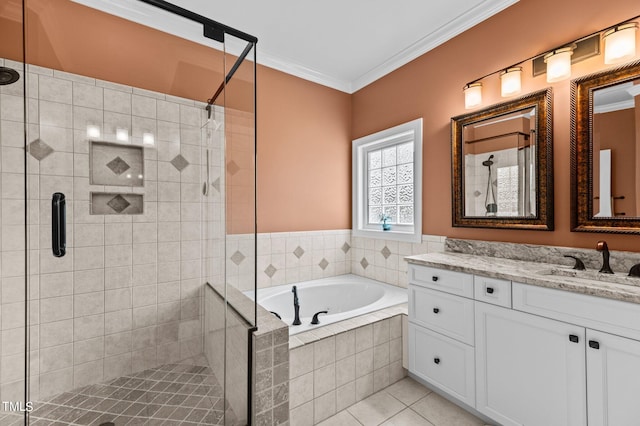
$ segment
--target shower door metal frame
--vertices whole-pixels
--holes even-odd
[[[214,94],[207,101],[206,111],[211,115],[213,105],[217,99],[224,91],[227,85],[250,52],[253,51],[253,72],[254,94],[253,99],[254,159],[257,159],[257,107],[256,90],[257,72],[256,68],[257,60],[256,46],[258,39],[251,35],[170,3],[163,0],[138,0],[144,3],[154,6],[203,25],[203,36],[225,44],[225,33],[248,42],[247,44],[230,69]],[[247,329],[248,335],[248,391],[247,399],[248,421],[250,426],[252,420],[252,405],[253,401],[252,394],[252,362],[253,342],[252,335],[257,329],[257,309],[254,309],[253,324],[249,324]],[[257,175],[254,168],[254,210],[257,205]],[[257,214],[254,214],[254,242],[257,234]],[[254,243],[254,259],[257,259],[257,244]],[[257,278],[254,273],[254,292],[257,288]],[[239,313],[231,304],[227,306],[239,314]],[[221,296],[226,300],[226,294]],[[224,385],[226,389],[226,379]]]

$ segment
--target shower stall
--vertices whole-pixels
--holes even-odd
[[[256,203],[255,185],[256,103],[256,38],[163,0],[3,0],[0,5],[0,32],[4,41],[0,47],[0,281],[0,425],[27,424],[177,424],[251,425],[254,419],[252,347],[257,327],[256,304],[243,298],[241,291],[255,289]]]

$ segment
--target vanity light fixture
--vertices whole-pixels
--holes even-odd
[[[463,89],[465,96],[465,109],[471,109],[478,106],[482,103],[482,83],[474,82],[466,85]]]
[[[573,53],[574,46],[570,46],[557,49],[554,50],[544,56],[544,60],[546,64],[547,82],[552,83],[560,81],[569,78],[571,75],[571,56]]]
[[[584,36],[547,52],[543,52],[503,69],[489,73],[464,86],[465,102],[465,109],[472,109],[482,104],[482,81],[498,73],[500,77],[502,98],[518,94],[521,90],[523,65],[531,60],[532,77],[536,77],[546,73],[546,82],[553,83],[570,78],[572,64],[601,54],[601,40],[603,40],[604,48],[604,64],[611,64],[636,59],[636,33],[640,25],[634,21],[640,19],[640,14],[619,23]]]
[[[521,83],[522,67],[512,67],[508,68],[500,73],[501,85],[501,97],[508,97],[517,94],[521,91]]]
[[[634,22],[616,26],[610,29],[603,34],[604,44],[604,64],[614,64],[628,60],[634,57],[636,53],[636,32],[638,28],[638,24]]]

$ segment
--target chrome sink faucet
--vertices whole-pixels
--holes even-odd
[[[301,321],[299,315],[300,306],[297,291],[297,287],[294,285],[292,289],[292,292],[294,296],[294,306],[295,316],[292,325],[300,325]]]
[[[614,272],[612,271],[609,263],[610,255],[606,241],[598,241],[597,243],[596,250],[603,252],[603,264],[599,272],[602,273],[613,274]]]

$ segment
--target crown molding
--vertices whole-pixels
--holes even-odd
[[[606,104],[604,105],[594,106],[594,111],[593,109],[594,114],[612,112],[626,109],[630,109],[635,108],[635,103],[633,99],[629,100]]]
[[[397,69],[474,26],[514,4],[520,0],[503,0],[496,2],[486,1],[460,15],[410,46],[388,59],[378,66],[359,77],[351,82],[352,93],[361,89],[382,77]]]
[[[304,66],[287,59],[274,55],[259,48],[257,52],[257,63],[300,78],[350,94],[353,93],[351,81],[343,80],[335,77]]]
[[[300,78],[350,94],[355,92],[415,59],[454,37],[519,1],[520,0],[485,0],[480,4],[465,12],[421,39],[383,62],[379,65],[352,81],[345,80],[302,65],[288,59],[258,48],[257,55],[257,63]],[[165,31],[159,21],[158,17],[152,16],[148,6],[145,10],[146,5],[130,0],[109,1],[105,0],[71,0],[138,23]],[[219,49],[220,44],[208,39],[203,39],[200,32],[194,32],[193,28],[186,25],[177,25],[173,25],[171,34],[202,44]],[[231,52],[238,50],[231,48]]]

